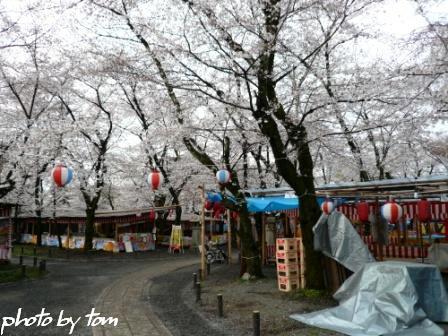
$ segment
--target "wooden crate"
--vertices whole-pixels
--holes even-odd
[[[296,252],[291,252],[277,251],[276,254],[276,260],[277,264],[298,264],[298,256]]]
[[[297,243],[295,238],[278,238],[276,241],[276,245],[277,251],[292,252],[296,252],[297,250]]]
[[[299,272],[300,282],[301,288],[305,288],[305,254],[304,247],[302,242],[302,238],[296,238],[297,242],[298,260],[299,268]]]
[[[300,282],[298,277],[285,277],[279,276],[278,279],[278,287],[280,291],[288,292],[292,290],[299,289],[300,287]]]
[[[283,270],[277,270],[277,274],[279,276],[277,277],[299,278],[299,271],[298,267],[291,268],[285,267],[285,269]]]

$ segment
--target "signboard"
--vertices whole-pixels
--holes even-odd
[[[0,217],[0,261],[5,260],[9,260],[11,257],[10,243],[11,241],[11,226],[9,217]]]

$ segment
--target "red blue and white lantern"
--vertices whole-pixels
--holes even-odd
[[[397,224],[400,218],[402,217],[403,213],[402,207],[398,204],[394,202],[388,202],[381,207],[381,213],[384,219],[386,219],[389,223],[393,224]]]
[[[321,205],[321,209],[324,214],[328,215],[335,209],[335,205],[333,201],[329,199],[326,199]]]
[[[153,170],[148,176],[148,183],[150,187],[151,190],[155,190],[154,191],[159,189],[163,183],[164,179],[163,174],[156,170]]]
[[[216,174],[216,178],[219,184],[223,185],[227,184],[230,180],[231,179],[231,175],[229,171],[224,169],[220,169]]]
[[[71,182],[73,177],[73,170],[70,168],[62,164],[57,164],[53,169],[51,173],[51,175],[55,183],[58,187],[63,187]]]

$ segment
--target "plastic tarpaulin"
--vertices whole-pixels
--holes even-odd
[[[334,298],[339,301],[339,306],[307,314],[299,314],[291,315],[291,318],[310,325],[332,330],[354,336],[386,335],[393,336],[405,335],[410,336],[444,336],[444,331],[431,321],[448,322],[448,297],[439,270],[435,265],[387,261],[367,264],[345,281],[339,290],[334,294]]]
[[[299,198],[297,197],[271,196],[273,197],[246,197],[248,212],[273,212],[287,210],[298,209],[300,206]],[[207,192],[206,197],[209,201],[214,202],[220,202],[222,199],[222,194],[215,192]],[[344,198],[331,198],[336,204],[338,206],[344,204],[347,200]],[[327,199],[324,197],[318,197],[317,200],[319,206]],[[226,196],[235,203],[234,196]]]
[[[314,249],[320,251],[329,257],[334,259],[351,271],[355,272],[362,268],[367,263],[375,262],[375,260],[348,218],[346,218],[341,212],[333,211],[329,216],[323,214],[313,228],[314,238]]]
[[[295,209],[299,208],[299,198],[271,197],[267,197],[265,198],[247,198],[248,208],[249,212],[271,212],[278,211]]]
[[[443,269],[448,268],[448,244],[439,243],[435,243],[429,247],[429,257],[433,262],[435,264],[441,269]]]

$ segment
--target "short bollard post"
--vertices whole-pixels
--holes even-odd
[[[33,261],[33,267],[36,267],[37,265],[37,258],[38,257],[34,256]]]
[[[253,335],[256,336],[260,336],[260,312],[258,311],[253,311]]]
[[[37,249],[35,246],[33,249],[33,256],[36,256],[37,254]]]
[[[48,250],[48,256],[50,259],[52,255],[52,251],[50,247]]]
[[[21,250],[21,255],[25,254],[24,253],[24,248],[22,245]]]
[[[218,317],[222,317],[224,316],[223,311],[223,298],[222,294],[218,294],[217,296],[218,310]]]
[[[207,275],[210,275],[211,271],[211,264],[209,263],[206,264],[207,266],[206,265]]]
[[[22,265],[21,270],[21,275],[23,279],[26,275],[26,265]]]
[[[198,283],[197,273],[193,273],[193,288],[195,288],[197,281]]]
[[[46,260],[41,260],[39,263],[39,272],[42,273],[46,271]]]
[[[23,255],[20,255],[19,258],[19,265],[23,265]]]
[[[198,304],[201,300],[201,286],[200,282],[196,282],[196,301]]]

